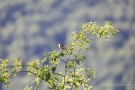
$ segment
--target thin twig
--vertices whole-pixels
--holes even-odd
[[[41,79],[38,85],[37,85],[35,90],[38,90],[38,88],[40,85],[42,81],[42,79]]]
[[[75,61],[74,72],[74,76],[73,80],[74,78],[73,83],[70,90],[72,90],[74,82],[75,82],[75,75],[76,67],[76,63]],[[77,56],[79,56],[80,52],[81,52],[81,48],[80,48]]]
[[[14,65],[16,66],[12,65],[11,66],[7,66],[3,68],[8,68],[18,66],[26,67],[24,66],[31,66],[29,65]]]
[[[64,89],[65,82],[66,72],[67,74],[66,70],[67,66],[67,61],[65,64],[65,72],[64,77],[63,88]]]
[[[60,60],[64,62],[65,63],[67,62],[65,61],[64,60],[60,58]]]
[[[20,71],[15,74],[18,74],[22,72],[29,72],[36,76],[38,76],[36,74],[30,71]],[[9,76],[13,76],[15,75],[11,75]]]
[[[65,64],[65,71],[64,80],[63,87],[64,89],[65,79],[67,72],[67,64],[70,59],[70,55],[69,55],[67,60]]]
[[[59,75],[63,77],[64,77],[64,75],[57,73],[53,73]]]

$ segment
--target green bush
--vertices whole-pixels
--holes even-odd
[[[15,76],[20,73],[27,72],[27,75],[32,75],[34,78],[33,83],[36,83],[37,86],[36,86],[35,90],[38,90],[38,86],[39,88],[41,84],[41,82],[45,82],[48,84],[48,88],[56,90],[70,90],[74,89],[76,90],[80,87],[83,87],[84,90],[89,90],[93,87],[92,86],[87,84],[90,80],[92,77],[96,78],[96,74],[91,67],[87,69],[85,68],[81,68],[77,69],[76,67],[85,61],[86,56],[81,53],[87,50],[89,50],[89,44],[91,44],[90,38],[94,38],[96,34],[98,38],[103,37],[106,41],[110,40],[108,38],[111,32],[112,36],[115,36],[118,32],[119,31],[115,29],[111,22],[106,22],[104,27],[100,26],[99,26],[94,22],[89,22],[87,23],[82,25],[82,30],[73,32],[73,40],[66,45],[66,50],[61,50],[58,54],[56,51],[48,52],[50,53],[45,53],[45,58],[43,58],[43,60],[36,59],[38,60],[33,60],[29,62],[28,61],[26,65],[23,65],[21,59],[15,58],[15,59],[12,65],[9,65],[7,58],[6,60],[1,59],[0,62],[0,82],[4,83],[7,87],[10,82],[9,83],[9,78],[12,78],[12,76]],[[64,72],[56,72],[58,64],[58,63],[63,62],[64,64]],[[23,89],[26,90],[31,90],[32,87],[31,86],[27,86]],[[44,63],[46,62],[47,60],[49,63],[45,65]],[[12,68],[12,71],[9,71],[9,68]]]

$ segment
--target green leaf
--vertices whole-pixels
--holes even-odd
[[[14,74],[18,71],[15,69],[16,68],[12,69],[12,73]]]
[[[60,54],[59,52],[59,56],[62,57],[65,55],[62,51]]]
[[[47,72],[45,81],[48,82],[48,80],[49,80],[51,76],[50,72]]]
[[[52,68],[51,66],[51,71],[54,73],[56,69],[56,67],[54,65]]]
[[[68,64],[69,69],[70,68],[74,67],[74,65],[73,61],[70,61]]]
[[[93,70],[92,68],[88,68],[90,69],[85,69],[85,73],[86,72],[88,78],[90,78],[94,77],[95,80],[96,78],[96,74]]]

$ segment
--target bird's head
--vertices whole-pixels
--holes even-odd
[[[57,43],[60,44],[60,42]]]

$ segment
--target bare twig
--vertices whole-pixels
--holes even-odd
[[[65,63],[67,62],[65,61],[64,60],[60,58],[60,60],[64,62]]]
[[[64,77],[64,75],[57,73],[53,73],[59,75],[63,77]]]
[[[12,66],[3,67],[6,68],[11,68],[17,66],[19,66],[26,67],[31,65],[10,65]]]
[[[22,72],[29,72],[38,77],[34,72],[28,71],[20,71],[15,74],[18,74]],[[11,75],[9,76],[13,76],[15,75]]]

